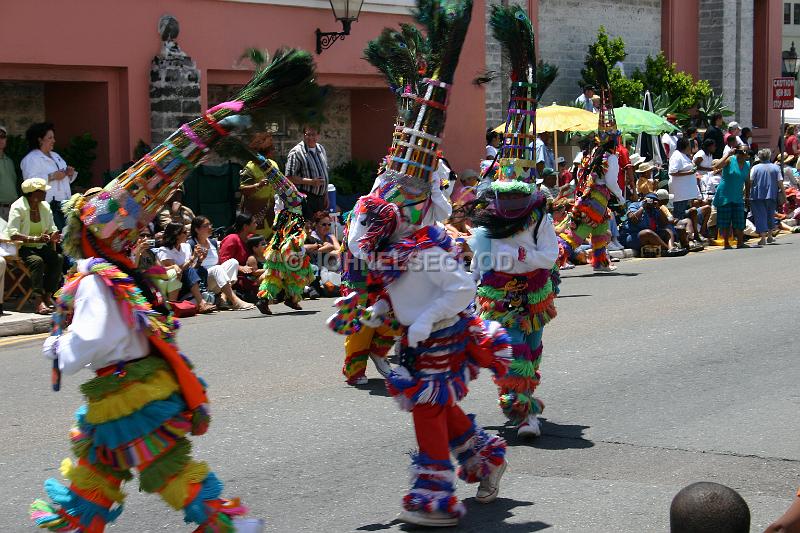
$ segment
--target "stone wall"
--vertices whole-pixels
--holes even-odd
[[[716,92],[722,92],[726,105],[735,112],[735,119],[743,125],[752,124],[753,36],[754,11],[753,0],[700,0],[700,26],[699,30],[700,70],[700,77],[708,80]]]
[[[23,135],[29,126],[34,123],[46,120],[45,112],[44,83],[40,82],[28,82],[0,81],[0,125],[4,125],[8,130],[9,135]]]
[[[325,148],[328,155],[329,165],[332,168],[351,159],[351,93],[348,89],[335,88],[331,92],[326,103],[325,114],[326,121],[321,127],[319,141]],[[298,131],[298,141],[302,138],[302,134]]]
[[[541,59],[559,66],[559,76],[543,96],[541,105],[548,105],[554,101],[561,102],[573,101],[581,93],[580,84],[581,77],[580,72],[583,67],[588,45],[595,40],[600,26],[604,26],[610,35],[622,37],[625,42],[628,56],[624,62],[625,75],[630,76],[636,67],[643,68],[646,55],[654,56],[661,50],[661,0],[539,0],[539,55]]]
[[[501,45],[492,35],[490,24],[491,5],[499,2],[487,1],[485,6],[486,14],[486,71],[495,75],[495,79],[485,85],[486,125],[487,129],[495,127],[506,120],[506,112],[509,95],[509,88],[508,66],[503,57]],[[528,0],[504,0],[503,5],[519,5],[527,9]]]
[[[151,139],[153,145],[158,144],[181,125],[194,119],[201,114],[200,95],[200,73],[193,60],[179,49],[176,43],[166,43],[160,55],[154,57],[151,64],[150,77]]]

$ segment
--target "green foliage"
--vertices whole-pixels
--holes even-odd
[[[670,114],[675,115],[679,126],[684,127],[690,126],[691,116],[686,113],[681,111],[680,104],[680,99],[671,99],[667,93],[663,93],[653,98],[653,112],[661,116],[665,117]]]
[[[631,107],[640,107],[643,91],[643,86],[640,81],[628,78],[623,75],[619,68],[614,68],[610,70],[609,77],[614,107],[620,107],[624,105]]]
[[[88,132],[70,139],[69,143],[66,147],[56,150],[70,166],[72,166],[78,172],[78,176],[72,187],[89,187],[92,183],[92,174],[91,169],[93,162],[97,159],[96,150],[98,143]]]
[[[724,116],[731,116],[735,113],[724,104],[722,95],[718,95],[712,92],[711,95],[701,101],[697,108],[698,114],[697,118],[699,123],[705,126],[709,126],[710,117],[716,113],[720,113]]]
[[[599,27],[597,39],[594,43],[589,45],[585,62],[585,68],[581,70],[581,74],[582,78],[579,84],[581,88],[587,85],[599,85],[598,74],[593,64],[601,60],[605,65],[611,76],[612,69],[616,63],[624,60],[627,56],[625,49],[625,43],[621,37],[611,38],[603,25]]]
[[[537,92],[536,96],[537,100],[540,100],[546,91],[552,84],[558,76],[558,66],[541,60],[537,63],[537,73],[536,77],[537,81]]]
[[[699,80],[695,82],[692,76],[685,72],[677,70],[676,64],[668,62],[662,50],[655,58],[648,55],[645,61],[645,71],[637,69],[633,73],[632,78],[640,81],[646,89],[657,95],[666,94],[670,100],[676,103],[676,112],[685,112],[699,105],[701,101],[711,96],[713,92],[707,80]]]
[[[355,194],[362,195],[369,193],[377,175],[378,163],[374,161],[364,160],[352,160],[334,167],[330,172],[330,182],[336,186],[337,194],[346,195],[351,195]]]
[[[4,153],[13,161],[15,170],[17,174],[20,184],[22,180],[22,175],[20,166],[20,162],[29,151],[27,142],[23,136],[17,135],[9,135],[7,138],[7,144]]]

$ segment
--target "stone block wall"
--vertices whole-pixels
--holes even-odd
[[[509,95],[508,63],[503,59],[502,48],[498,41],[493,37],[489,21],[492,5],[500,2],[487,1],[485,6],[486,14],[486,71],[495,74],[495,79],[485,84],[486,128],[493,128],[505,121]],[[503,5],[519,5],[527,9],[528,0],[503,0]]]
[[[349,89],[334,88],[328,98],[325,109],[325,117],[326,121],[320,128],[319,142],[325,147],[328,157],[330,169],[351,159],[351,148],[352,144],[351,135],[351,93]],[[302,139],[302,132],[297,128],[296,143],[290,143],[289,148]]]
[[[23,135],[29,126],[34,123],[46,120],[45,111],[44,82],[30,82],[0,81],[0,125],[7,127],[9,135]]]
[[[153,145],[160,143],[181,125],[194,119],[201,113],[200,96],[200,73],[192,59],[183,53],[171,55],[161,55],[154,57],[151,66],[150,76],[151,140]]]
[[[699,39],[700,59],[700,77],[708,80],[716,92],[722,92],[727,106],[734,111],[736,120],[744,126],[752,124],[753,42],[754,8],[753,0],[700,0],[700,35]]]
[[[654,56],[661,50],[661,0],[539,0],[539,58],[559,66],[559,76],[543,96],[541,104],[548,105],[554,101],[559,102],[573,101],[580,93],[580,72],[583,67],[588,45],[595,40],[599,27],[603,25],[612,37],[621,36],[625,42],[628,56],[624,62],[625,75],[630,76],[636,67],[643,68],[646,55]]]

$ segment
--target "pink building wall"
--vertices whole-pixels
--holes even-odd
[[[329,10],[214,0],[172,0],[168,2],[110,2],[106,0],[42,0],[38,2],[15,2],[3,7],[0,27],[0,80],[75,81],[99,81],[105,86],[107,97],[108,129],[92,133],[104,136],[100,144],[107,149],[106,159],[112,168],[129,159],[133,146],[139,138],[150,141],[149,76],[150,61],[159,51],[161,43],[156,29],[160,15],[171,14],[179,20],[182,29],[177,40],[182,49],[193,58],[201,71],[201,97],[203,107],[207,106],[207,83],[240,83],[249,77],[248,67],[238,65],[238,58],[247,47],[256,47],[274,50],[283,45],[313,50],[315,46],[314,30],[337,31],[341,28]],[[476,0],[474,21],[464,48],[456,86],[452,96],[444,149],[458,169],[470,165],[482,150],[483,90],[471,84],[471,79],[484,68],[484,0]],[[379,33],[384,26],[410,21],[410,17],[383,13],[362,13],[359,21],[353,24],[351,35],[317,57],[320,82],[347,88],[383,88],[383,81],[361,57],[364,44]],[[74,110],[59,112],[63,120],[73,121],[83,116],[102,116],[104,99],[88,102],[84,99]],[[36,21],[36,33],[19,21]],[[388,144],[390,134],[387,130],[384,144]]]

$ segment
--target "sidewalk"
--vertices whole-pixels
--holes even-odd
[[[12,306],[6,302],[5,307],[4,315],[0,317],[0,337],[5,337],[19,335],[28,335],[48,332],[51,328],[52,320],[51,316],[38,315],[26,306],[22,312],[7,309]]]

